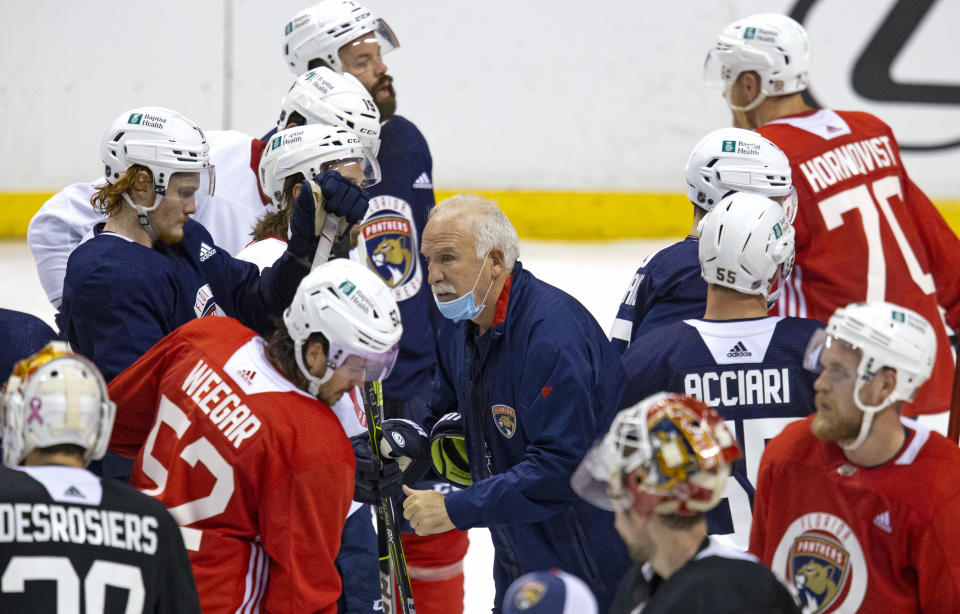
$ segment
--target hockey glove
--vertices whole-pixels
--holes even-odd
[[[382,438],[380,444],[380,453],[383,458],[395,460],[405,472],[412,462],[425,456],[429,445],[429,440],[426,431],[419,425],[409,420],[401,418],[391,418],[383,421],[381,426],[382,432]]]
[[[403,493],[401,487],[403,475],[397,463],[393,461],[382,462],[374,456],[369,444],[369,434],[363,433],[350,438],[356,460],[354,500],[362,503],[373,504],[385,497],[401,497]]]
[[[368,205],[368,199],[361,189],[352,182],[344,177],[337,171],[326,171],[315,176],[314,180],[320,187],[324,201],[323,207],[326,212],[345,219],[349,223],[355,223],[362,220],[367,211]]]
[[[444,414],[434,426],[430,435],[430,447],[434,470],[442,479],[459,486],[469,486],[473,483],[466,448],[462,418],[460,413],[456,412]]]
[[[316,230],[316,208],[313,190],[310,183],[304,179],[301,183],[301,191],[294,200],[289,225],[287,250],[296,257],[312,259],[316,251],[319,234]]]

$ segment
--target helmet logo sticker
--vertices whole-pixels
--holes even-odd
[[[722,143],[722,151],[725,153],[731,153],[736,151],[736,141],[732,140],[724,140]]]
[[[273,138],[271,142],[271,151],[272,151],[278,148],[282,143],[282,136],[278,136],[274,138]]]
[[[894,321],[903,322],[905,322],[905,316],[904,312],[898,311],[892,311],[892,317]]]
[[[535,580],[529,580],[521,585],[514,598],[514,605],[520,610],[526,610],[531,608],[541,601],[547,590],[545,584]]]
[[[492,413],[493,419],[498,430],[501,434],[508,438],[512,437],[516,431],[516,413],[514,409],[505,405],[492,405]]]
[[[30,400],[29,405],[31,412],[27,422],[28,425],[35,420],[41,425],[45,423],[39,412],[42,406],[42,400],[38,397],[34,397]]]
[[[754,39],[756,35],[756,28],[754,27],[749,27],[744,29],[744,39]]]
[[[136,125],[141,123],[143,116],[143,114],[138,113],[134,113],[130,115],[127,123]]]
[[[344,280],[338,287],[346,296],[350,296],[357,286],[353,283],[348,280]]]
[[[405,444],[405,440],[401,434],[397,432],[393,432],[391,435],[395,442],[402,448]]]

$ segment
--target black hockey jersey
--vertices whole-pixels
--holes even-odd
[[[683,393],[699,399],[717,410],[724,418],[740,445],[744,456],[734,464],[733,478],[728,482],[723,501],[708,514],[709,533],[732,536],[735,546],[746,549],[749,537],[754,486],[760,458],[767,441],[781,432],[784,426],[813,412],[813,385],[816,375],[802,367],[804,354],[810,338],[823,324],[819,321],[801,318],[766,317],[723,321],[688,320],[659,328],[637,339],[623,356],[628,381],[620,404],[626,408],[655,393],[663,391]]]
[[[723,545],[714,538],[707,538],[695,556],[666,580],[656,575],[649,563],[637,564],[624,576],[609,614],[633,614],[639,612],[646,614],[799,614],[800,610],[787,588],[754,556]]]
[[[179,529],[161,503],[116,480],[102,480],[84,469],[61,466],[25,467],[11,468],[0,465],[0,612],[72,612],[89,614],[134,612],[199,614],[200,610],[192,573]]]

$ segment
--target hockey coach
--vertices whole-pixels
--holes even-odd
[[[437,431],[456,433],[460,427],[469,468],[468,487],[446,495],[435,491],[406,489],[404,513],[418,535],[428,535],[456,528],[489,527],[494,545],[495,613],[500,613],[504,594],[511,583],[525,573],[557,566],[587,581],[604,612],[621,577],[629,564],[628,555],[614,528],[612,515],[580,500],[569,485],[571,475],[594,441],[603,434],[613,419],[624,377],[620,358],[593,317],[574,298],[534,277],[518,260],[518,237],[511,223],[495,204],[475,195],[460,194],[437,205],[425,228],[420,248],[428,263],[428,276],[437,306],[445,319],[437,334],[438,365],[427,423],[437,441]]]

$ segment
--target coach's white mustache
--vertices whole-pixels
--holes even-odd
[[[447,282],[439,282],[432,285],[431,288],[434,295],[436,296],[440,294],[456,294],[456,290],[453,285]]]

